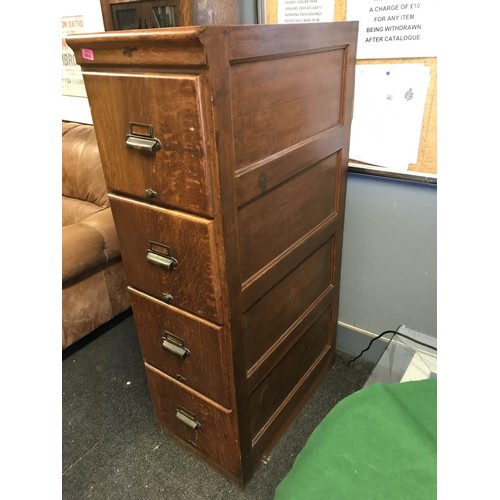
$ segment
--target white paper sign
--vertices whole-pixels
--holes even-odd
[[[77,16],[68,16],[62,18],[62,94],[68,96],[87,97],[82,74],[80,66],[76,62],[74,54],[71,48],[66,44],[65,37],[70,34],[84,32],[84,25],[83,16],[79,15]]]
[[[394,171],[407,171],[410,163],[417,163],[418,153],[426,98],[430,77],[430,68],[420,64],[374,64],[356,66],[354,110],[351,132],[350,155],[351,159],[387,168]]]
[[[357,59],[372,59],[430,57],[436,56],[435,34],[436,0],[349,0],[347,7],[347,20],[359,20],[359,29],[357,55]]]
[[[278,0],[278,23],[301,23],[324,22],[333,22],[334,18],[334,0]]]

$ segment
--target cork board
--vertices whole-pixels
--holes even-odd
[[[417,163],[409,166],[408,171],[426,174],[437,174],[437,58],[433,57],[427,58],[389,59],[383,59],[357,60],[357,64],[410,64],[419,63],[424,65],[430,67],[430,79],[424,112]],[[278,19],[278,0],[265,0],[265,20],[266,24],[276,24]],[[334,21],[346,21],[347,0],[331,0],[335,2],[335,8]]]

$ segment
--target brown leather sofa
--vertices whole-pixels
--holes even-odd
[[[62,126],[62,346],[63,350],[130,307],[125,275],[121,258],[120,249],[112,215],[93,126],[63,121]]]

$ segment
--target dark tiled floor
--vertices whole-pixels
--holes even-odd
[[[180,499],[272,499],[276,487],[292,466],[296,456],[313,430],[337,402],[362,387],[374,365],[361,359],[348,368],[337,358],[335,365],[315,394],[274,449],[267,464],[263,464],[243,491],[176,445],[160,435],[156,427],[133,319],[129,311],[79,344],[71,347],[63,354],[62,371],[63,388],[62,403],[62,463],[63,467],[62,486],[64,500],[97,499],[135,500]]]

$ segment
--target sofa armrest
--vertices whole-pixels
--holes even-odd
[[[120,248],[110,207],[89,216],[81,222],[62,227],[62,281],[64,282],[102,265],[120,256]]]

